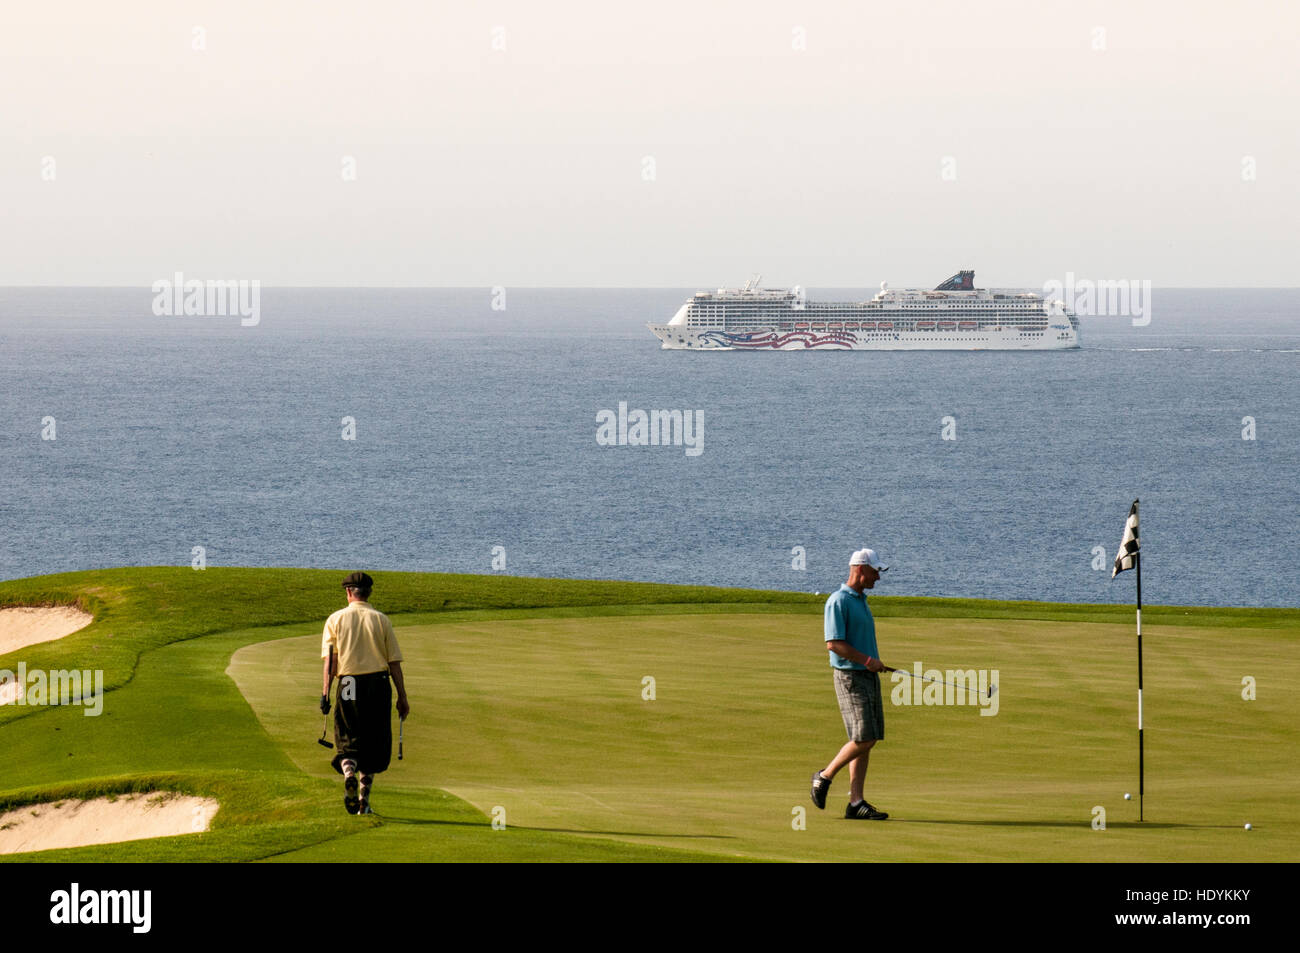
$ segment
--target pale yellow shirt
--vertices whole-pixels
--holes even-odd
[[[326,621],[322,641],[322,658],[328,658],[332,647],[338,656],[338,676],[357,675],[388,670],[389,663],[403,659],[390,621],[386,615],[374,609],[367,602],[353,602],[333,613]]]

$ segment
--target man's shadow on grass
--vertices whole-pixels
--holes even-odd
[[[659,832],[556,828],[536,826],[511,825],[505,829],[521,831],[630,837],[720,840],[735,839],[732,835],[701,834],[671,834]],[[431,818],[413,818],[382,814],[374,812],[374,816],[385,822],[401,824],[437,826],[490,827],[491,821],[452,820]]]

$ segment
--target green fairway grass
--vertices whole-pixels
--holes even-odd
[[[414,711],[406,726],[406,757],[376,781],[373,817],[348,817],[328,750],[319,747],[319,628],[342,600],[333,570],[112,569],[0,583],[0,605],[76,603],[97,615],[94,624],[67,638],[0,657],[1,668],[103,668],[111,690],[97,719],[76,708],[0,707],[0,748],[10,757],[0,807],[120,791],[166,789],[214,796],[223,804],[210,833],[14,856],[9,860],[1124,860],[1281,861],[1300,854],[1300,821],[1291,794],[1300,778],[1296,762],[1299,611],[1154,607],[1144,612],[1147,822],[1137,824],[1136,657],[1131,608],[872,597],[882,655],[891,666],[999,670],[998,715],[981,717],[976,706],[886,706],[886,737],[873,753],[866,794],[892,817],[881,823],[842,820],[848,773],[837,778],[825,813],[810,805],[807,779],[844,742],[820,628],[822,596],[643,584],[376,572],[375,607],[394,614]],[[1257,701],[1241,699],[1241,678],[1257,679]],[[1095,805],[1107,810],[1107,831],[1090,828]],[[644,677],[655,679],[655,699],[643,699]],[[504,811],[504,831],[489,824]]]
[[[512,825],[783,860],[1285,860],[1296,856],[1300,835],[1292,793],[1297,785],[1295,708],[1283,689],[1300,670],[1290,643],[1264,631],[1236,637],[1231,671],[1217,663],[1221,634],[1217,629],[1160,627],[1146,635],[1147,822],[1137,825],[1134,638],[1124,625],[900,618],[880,623],[881,652],[893,663],[1000,670],[997,715],[980,715],[978,707],[886,707],[886,739],[873,751],[867,797],[892,815],[884,825],[843,821],[847,776],[838,777],[824,814],[808,803],[808,777],[844,742],[817,614],[804,612],[481,621],[400,629],[414,711],[406,732],[408,757],[389,776],[451,791],[489,814],[499,805]],[[310,719],[284,697],[285,675],[312,662],[320,640],[314,635],[250,646],[237,653],[230,671],[268,729],[305,772],[328,778],[323,758],[310,748]],[[1270,701],[1240,699],[1240,675],[1253,673]],[[1107,810],[1107,831],[1092,830],[1092,809]],[[656,699],[642,698],[642,678],[655,677]],[[809,813],[805,831],[791,824],[798,807]],[[383,806],[382,780],[373,800]]]

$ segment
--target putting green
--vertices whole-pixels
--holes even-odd
[[[872,754],[866,796],[892,816],[884,823],[843,821],[847,772],[836,779],[825,813],[808,800],[808,779],[844,742],[821,637],[820,612],[792,611],[504,618],[411,625],[396,618],[413,710],[405,732],[406,757],[378,779],[373,799],[381,824],[347,837],[348,848],[384,859],[423,859],[441,831],[383,822],[382,814],[410,814],[441,788],[506,821],[496,852],[522,831],[584,834],[585,838],[759,859],[929,861],[1290,861],[1300,854],[1300,822],[1291,796],[1299,783],[1297,708],[1290,690],[1300,676],[1294,629],[1148,625],[1145,649],[1146,823],[1137,823],[1136,657],[1131,624],[891,616],[877,622],[882,654],[891,666],[998,670],[997,715],[981,715],[979,706],[886,704],[886,738]],[[274,742],[304,773],[333,781],[309,687],[319,677],[318,633],[247,645],[235,652],[228,670]],[[330,841],[281,854],[287,860],[331,859],[339,842]],[[1256,679],[1257,700],[1242,699],[1242,676]],[[1097,806],[1106,809],[1106,831],[1091,828]]]

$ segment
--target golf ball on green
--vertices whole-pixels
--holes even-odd
[[[1248,831],[1252,829],[1252,825],[1249,823],[1244,824],[1244,829]]]
[[[1124,795],[1124,799],[1127,800],[1131,800],[1131,794],[1127,792]]]

